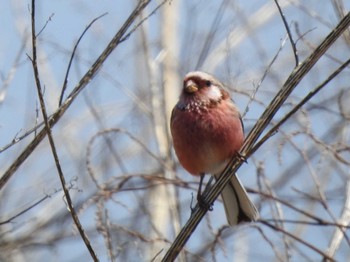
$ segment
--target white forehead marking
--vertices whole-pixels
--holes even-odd
[[[185,78],[194,77],[199,77],[204,79],[208,78],[212,78],[212,76],[204,72],[198,71],[192,71],[194,72],[189,72],[185,77]]]

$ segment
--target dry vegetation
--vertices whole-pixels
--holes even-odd
[[[344,1],[300,1],[217,1],[137,1],[91,4],[81,1],[64,1],[49,6],[43,1],[26,2],[13,0],[3,6],[11,14],[4,17],[10,27],[0,29],[2,35],[0,73],[0,261],[40,261],[57,257],[59,261],[169,261],[177,257],[178,261],[345,261],[350,255],[349,225],[350,221],[350,103],[349,74],[350,52],[350,5]],[[181,88],[181,79],[184,74],[195,69],[211,72],[228,85],[235,101],[243,112],[247,139],[241,153],[247,157],[247,164],[240,158],[233,160],[223,176],[204,193],[208,201],[215,200],[232,172],[236,170],[259,208],[261,216],[259,222],[231,228],[227,226],[221,199],[217,199],[211,212],[196,206],[191,216],[192,193],[197,189],[198,179],[187,174],[179,165],[172,150],[168,126],[171,111]]]

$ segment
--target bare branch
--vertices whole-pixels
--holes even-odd
[[[332,45],[350,25],[350,13],[348,13],[339,23],[336,27],[322,42],[307,59],[297,67],[292,72],[281,89],[264,112],[248,135],[242,148],[240,154],[246,157],[250,157],[252,153],[252,147],[278,110],[282,105],[289,95],[303,78],[320,58]],[[178,254],[192,234],[207,211],[206,209],[202,208],[197,204],[192,213],[192,215],[174,241],[172,245],[164,257],[162,261],[174,261]],[[206,203],[213,203],[229,180],[232,174],[233,176],[244,160],[239,156],[235,156],[229,163],[216,182],[210,189],[203,192],[203,198]]]
[[[342,64],[339,68],[334,71],[331,75],[312,91],[307,95],[289,112],[272,128],[267,132],[261,140],[256,143],[252,149],[252,152],[254,152],[264,143],[272,136],[278,131],[279,127],[283,124],[295,113],[313,97],[332,80],[344,69],[350,64],[350,59],[347,60],[347,61]]]
[[[299,64],[299,60],[298,53],[296,46],[296,42],[294,42],[293,37],[291,33],[290,27],[289,26],[287,22],[284,14],[278,2],[278,0],[274,0],[279,12],[282,19],[284,25],[286,29],[288,36],[289,37],[293,52],[295,58],[296,66],[296,68]]]
[[[275,226],[272,224],[263,221],[259,221],[263,224],[275,230],[276,231],[282,232],[283,234],[288,236],[308,247],[313,250],[319,254],[325,259],[327,259],[327,261],[335,261],[335,260],[324,252],[313,245],[291,233],[287,231],[282,228]]]
[[[48,24],[52,19],[52,18],[54,15],[54,13],[52,13],[47,20],[45,24],[41,29],[39,32],[40,33],[37,33],[36,37],[37,37],[41,34]]]
[[[48,198],[50,198],[50,195],[47,195],[43,197],[37,201],[15,215],[9,218],[4,221],[0,221],[0,225],[3,225],[9,223],[15,219],[19,217],[33,208],[41,203]]]
[[[140,13],[152,0],[144,0],[138,2],[138,4],[125,22],[120,29],[115,35],[108,45],[95,62],[85,74],[62,105],[49,119],[49,126],[53,127],[59,120],[66,111],[71,105],[80,92],[84,89],[101,67],[108,57],[112,52],[118,45],[125,35],[127,31],[134,22]],[[47,133],[46,129],[44,127],[22,152],[10,166],[4,174],[0,179],[0,191],[7,182],[16,171],[41,142]]]
[[[201,50],[196,66],[193,68],[198,69],[203,65],[203,64],[210,50],[210,48],[214,40],[213,36],[218,29],[218,27],[223,17],[222,13],[225,8],[227,8],[228,0],[223,0],[219,8],[216,12],[216,15],[211,25],[211,27],[208,31],[208,37],[206,37]]]
[[[59,108],[62,104],[63,98],[66,88],[67,88],[68,78],[71,66],[76,52],[78,46],[83,37],[88,30],[93,24],[95,22],[104,16],[108,14],[106,13],[105,13],[101,15],[92,20],[80,36],[75,45],[69,61],[65,76],[64,81],[62,88],[61,93],[59,100]]]
[[[35,31],[35,0],[32,0],[31,11],[32,35],[32,44],[33,56],[31,60],[33,67],[35,80],[42,113],[45,125],[45,127],[48,137],[51,149],[62,186],[72,218],[90,254],[94,261],[99,261],[82,226],[75,210],[73,204],[69,191],[67,187],[66,182],[60,163],[56,148],[53,137],[51,131],[51,127],[49,123],[46,107],[44,100],[37,63],[37,48],[36,41],[37,37]]]
[[[251,95],[248,103],[243,113],[242,114],[242,118],[244,118],[244,117],[249,110],[250,105],[254,100],[255,96],[261,85],[265,79],[269,72],[272,66],[276,60],[277,60],[278,56],[282,50],[283,46],[284,46],[287,39],[287,36],[282,42],[274,57],[271,60],[259,81],[255,87]]]

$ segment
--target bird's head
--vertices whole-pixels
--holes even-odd
[[[200,71],[195,71],[187,74],[184,79],[182,93],[180,97],[180,102],[183,107],[194,105],[199,106],[207,106],[213,103],[219,103],[220,101],[229,97],[228,93],[221,82],[211,75]]]

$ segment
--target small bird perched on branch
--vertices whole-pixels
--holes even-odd
[[[201,177],[197,198],[200,204],[202,204],[201,193],[201,186],[204,174],[212,174],[217,178],[231,159],[233,155],[238,153],[244,141],[243,125],[241,117],[238,109],[231,99],[228,91],[224,88],[223,84],[214,77],[206,73],[197,71],[188,73],[184,78],[183,89],[178,102],[172,111],[171,122],[171,131],[175,151],[180,163],[190,174]],[[232,226],[242,222],[256,221],[259,216],[257,209],[249,198],[246,191],[236,175],[233,175],[228,183],[222,191],[222,197],[228,222]]]

